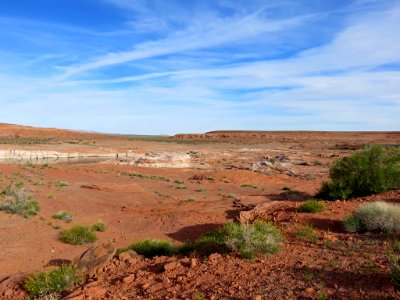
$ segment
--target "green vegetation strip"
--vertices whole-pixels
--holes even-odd
[[[164,177],[160,176],[152,175],[146,175],[138,173],[132,172],[124,172],[120,174],[131,177],[135,177],[144,179],[157,180],[168,182],[171,182],[171,179],[169,178]]]
[[[282,235],[278,229],[271,224],[260,221],[256,221],[252,224],[226,223],[218,229],[204,235],[194,242],[185,244],[179,247],[172,246],[168,241],[152,240],[147,240],[141,241],[131,244],[124,248],[119,250],[120,253],[131,249],[144,256],[150,258],[155,256],[168,255],[179,253],[185,254],[189,252],[196,251],[206,254],[217,252],[223,253],[230,252],[236,253],[243,258],[252,258],[259,254],[273,253],[277,251],[283,240]]]
[[[0,144],[13,144],[22,145],[41,144],[56,143],[60,143],[60,142],[54,139],[50,138],[45,138],[25,137],[0,137]]]

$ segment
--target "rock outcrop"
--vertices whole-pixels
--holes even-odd
[[[112,259],[116,252],[116,248],[110,243],[102,244],[92,246],[86,251],[76,260],[75,264],[78,270],[79,275],[92,277],[97,275],[98,271],[104,267]]]

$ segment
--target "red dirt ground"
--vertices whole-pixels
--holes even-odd
[[[59,239],[59,231],[77,224],[91,224],[99,220],[107,222],[107,231],[98,234],[99,243],[111,242],[118,248],[144,238],[168,239],[175,245],[191,240],[225,222],[238,216],[239,208],[233,206],[233,200],[238,199],[243,203],[258,204],[270,201],[281,201],[280,205],[262,216],[274,222],[284,233],[285,243],[277,254],[250,260],[244,260],[228,255],[213,255],[207,258],[164,257],[127,262],[114,258],[104,269],[100,279],[73,288],[68,292],[89,299],[318,299],[325,295],[330,299],[400,299],[389,280],[389,263],[386,252],[392,240],[399,240],[399,236],[363,235],[343,233],[340,221],[363,202],[378,199],[400,202],[400,191],[346,202],[339,201],[328,203],[326,211],[316,214],[297,213],[295,209],[305,199],[312,196],[327,177],[329,167],[337,158],[348,155],[355,149],[371,143],[400,145],[400,133],[256,132],[216,132],[203,135],[178,135],[167,142],[122,136],[25,127],[0,123],[1,137],[51,137],[56,143],[32,145],[0,145],[0,149],[49,150],[63,152],[115,152],[131,150],[137,152],[196,153],[192,158],[205,164],[205,168],[161,168],[141,167],[115,162],[89,164],[81,163],[65,163],[42,165],[0,163],[0,191],[12,183],[23,181],[43,207],[38,215],[27,219],[0,211],[1,236],[0,245],[0,299],[22,299],[27,295],[18,284],[26,274],[40,270],[52,260],[72,260],[89,247],[63,244]],[[306,165],[288,163],[283,169],[251,171],[253,163],[280,156],[288,157],[293,162],[301,160]],[[296,237],[295,232],[302,224],[312,224],[318,239],[316,244]],[[73,221],[69,223],[53,219],[52,215],[61,209],[72,213]],[[128,176],[129,172],[166,177],[171,181]],[[172,261],[178,262],[170,271],[163,271],[163,265]],[[56,183],[61,180],[69,185],[58,189]],[[284,185],[298,192],[294,194],[283,190]],[[189,198],[196,198],[194,202],[184,202]]]

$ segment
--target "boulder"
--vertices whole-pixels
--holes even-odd
[[[106,266],[108,262],[112,259],[115,254],[116,250],[114,246],[110,242],[105,244],[101,244],[92,246],[87,250],[76,260],[75,264],[78,270],[79,275],[84,276],[90,276],[88,277],[96,276],[98,271]]]
[[[241,211],[239,214],[239,222],[242,224],[250,223],[255,220],[262,217],[264,215],[271,210],[281,204],[281,202],[279,201],[271,201],[269,202],[263,203],[254,207],[252,210],[245,211]]]

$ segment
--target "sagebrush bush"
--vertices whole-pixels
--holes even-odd
[[[45,271],[30,275],[25,279],[24,283],[24,287],[31,297],[41,297],[55,293],[59,293],[64,290],[69,286],[77,282],[78,278],[76,269],[74,267],[65,265],[49,271]]]
[[[4,200],[0,202],[0,210],[6,211],[8,213],[17,214],[21,215],[26,218],[30,216],[36,215],[40,210],[40,203],[34,200],[31,200],[30,191],[23,186],[25,185],[21,182],[11,186],[7,187],[3,193],[4,197]]]
[[[315,199],[310,199],[301,204],[299,208],[297,209],[299,212],[314,213],[321,212],[324,210],[325,206],[323,202]]]
[[[260,221],[256,221],[252,224],[227,223],[217,230],[209,233],[199,238],[197,242],[200,248],[209,247],[214,248],[215,251],[231,251],[237,253],[244,258],[251,258],[258,254],[273,253],[277,251],[280,244],[283,240],[283,238],[279,230],[271,224]]]
[[[346,231],[351,232],[363,232],[367,231],[378,232],[400,232],[400,205],[391,204],[384,202],[378,201],[376,202],[368,203],[363,205],[354,212],[351,216],[347,217],[344,221],[344,227]]]
[[[129,245],[126,247],[120,250],[120,252],[122,252],[130,249],[146,257],[147,258],[151,258],[157,256],[169,256],[175,253],[176,249],[167,241],[159,240],[144,240]]]
[[[342,199],[349,199],[354,197],[365,196],[383,192],[400,187],[400,152],[399,148],[389,148],[376,145],[368,147],[361,151],[355,153],[351,156],[340,159],[330,168],[330,180],[323,183],[316,197],[329,200]]]
[[[65,243],[76,245],[91,243],[95,242],[97,240],[97,236],[96,235],[90,227],[88,227],[80,225],[76,225],[68,229],[65,230],[60,233],[60,239]]]

